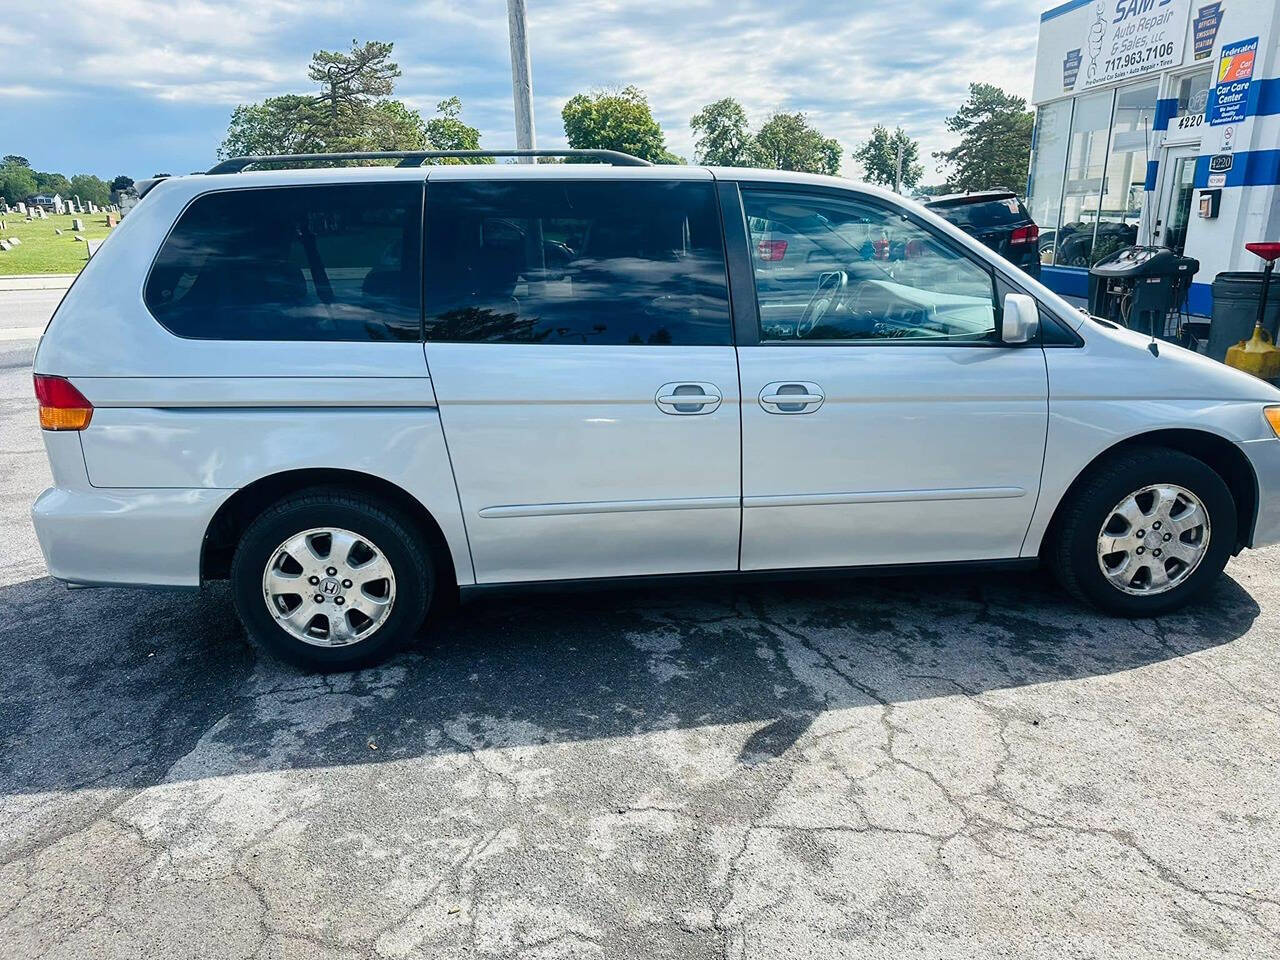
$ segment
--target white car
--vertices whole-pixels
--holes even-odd
[[[913,202],[844,180],[774,171],[650,165],[616,154],[605,164],[421,165],[435,155],[404,154],[399,166],[318,167],[253,171],[247,158],[155,185],[84,269],[51,320],[34,361],[35,386],[55,485],[38,498],[32,516],[51,575],[71,584],[192,588],[226,577],[249,635],[275,653],[312,668],[341,669],[378,660],[412,637],[436,599],[498,585],[700,574],[802,575],[813,570],[1053,566],[1068,591],[1120,616],[1151,616],[1173,609],[1210,586],[1234,552],[1280,541],[1280,390],[1193,353],[1087,317],[974,240]]]

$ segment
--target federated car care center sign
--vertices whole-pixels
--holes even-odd
[[[1183,64],[1191,0],[1071,0],[1045,12],[1041,19],[1034,101],[1041,102],[1067,94],[1147,75]]]
[[[1223,45],[1219,59],[1215,84],[1210,93],[1207,113],[1210,124],[1215,126],[1241,122],[1247,117],[1255,62],[1260,38],[1254,37],[1243,41]]]

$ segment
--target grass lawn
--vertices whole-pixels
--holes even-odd
[[[0,251],[0,276],[48,273],[77,273],[87,261],[87,245],[75,239],[76,232],[71,229],[72,215],[54,216],[28,223],[21,215],[11,213],[0,216],[6,227],[0,234],[5,239],[17,237],[23,243],[8,251]],[[101,213],[75,215],[84,221],[85,230],[78,232],[80,236],[95,239],[104,237],[110,232],[106,224],[106,214]],[[57,229],[63,230],[61,235],[54,234]]]

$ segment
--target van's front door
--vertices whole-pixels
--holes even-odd
[[[987,266],[933,228],[869,197],[752,188],[743,189],[760,329],[739,334],[743,422],[743,569],[849,566],[1017,558],[1037,499],[1047,426],[1047,379],[1043,351],[1038,345],[1006,346],[999,343],[994,278]],[[793,254],[802,259],[793,270],[779,270]]]
[[[713,183],[702,171],[646,173],[584,167],[570,178],[552,180],[518,168],[495,171],[487,181],[443,166],[429,175],[426,206],[426,353],[463,510],[477,583],[490,583],[735,570],[740,529],[740,437],[738,376],[730,324],[723,244]]]

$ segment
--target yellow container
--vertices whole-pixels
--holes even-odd
[[[1251,374],[1265,380],[1270,380],[1280,377],[1280,350],[1274,345],[1271,335],[1260,325],[1256,325],[1252,337],[1247,341],[1243,340],[1228,349],[1225,361],[1227,365]]]

